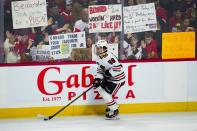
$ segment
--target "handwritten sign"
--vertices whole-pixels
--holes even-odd
[[[108,46],[108,51],[111,52],[118,58],[118,53],[119,55],[118,48],[118,44],[114,43],[115,44],[110,44],[106,45]],[[96,61],[97,57],[95,50],[96,51],[95,49],[95,45],[92,45],[92,61]]]
[[[89,6],[89,33],[104,32],[118,32],[122,30],[122,12],[121,5],[117,4],[119,5],[105,5]]]
[[[27,28],[43,26],[47,26],[47,15],[46,4],[46,0],[29,0],[27,1],[18,1],[12,2],[12,9],[13,27],[15,29]]]
[[[156,30],[157,28],[157,23],[156,16],[155,7],[154,3],[150,3],[148,4],[143,4],[132,6],[124,7],[124,29],[125,33],[145,32],[146,31]]]
[[[48,45],[38,45],[37,48],[36,57],[36,61],[42,62],[46,62],[50,60],[50,46]]]
[[[162,36],[162,59],[172,59],[189,58],[195,58],[195,32],[178,32],[174,33],[163,33]]]
[[[85,32],[80,32],[76,33],[61,34],[57,35],[50,35],[49,38],[49,44],[51,48],[50,51],[51,51],[50,53],[50,57],[55,60],[58,59],[62,59],[67,58],[71,56],[72,48],[86,48],[86,43]]]

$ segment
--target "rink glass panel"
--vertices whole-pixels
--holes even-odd
[[[35,17],[39,14],[44,17],[45,13],[38,11],[31,10],[29,11],[30,6],[36,7],[38,2],[42,4],[43,0],[38,0],[33,4],[24,3],[24,5],[29,6],[27,11],[21,10],[17,13],[18,5],[22,5],[21,2],[28,2],[26,1],[19,1],[17,5],[15,0],[3,0],[5,1],[0,3],[0,15],[5,17],[0,18],[0,64],[15,63],[28,63],[28,64],[44,62],[60,62],[95,61],[92,57],[95,57],[93,48],[95,43],[100,39],[106,39],[111,45],[109,47],[116,55],[121,60],[137,61],[144,60],[150,61],[148,60],[160,61],[164,59],[170,59],[175,60],[183,58],[186,59],[190,58],[194,59],[195,57],[196,48],[195,43],[196,34],[189,35],[185,34],[189,37],[178,37],[177,32],[196,32],[196,6],[196,2],[186,3],[183,1],[176,3],[168,3],[163,0],[160,0],[159,5],[156,1],[146,0],[143,1],[137,0],[132,4],[127,0],[122,0],[107,1],[91,0],[87,3],[75,0],[71,1],[67,0],[46,0],[47,12],[47,26],[32,26],[37,22],[42,22],[46,24],[45,18]],[[133,32],[128,33],[128,29],[124,27],[125,22],[130,22],[133,20],[139,25],[140,15],[147,15],[146,12],[141,10],[133,14],[133,17],[128,14],[125,10],[130,11],[140,5],[151,12],[151,9],[148,10],[148,6],[142,5],[144,4],[155,3],[154,6],[157,23],[147,24],[148,28],[157,28],[157,30],[145,31],[132,29]],[[17,14],[24,13],[22,18],[23,18],[32,12],[32,16],[28,18],[32,25],[28,29],[26,24],[22,25],[26,28],[18,28],[13,26],[13,16]],[[163,38],[163,33],[173,33],[174,35],[168,39],[164,46],[163,40],[166,42],[166,38]],[[85,32],[85,36],[80,38],[76,36],[77,32]],[[91,18],[88,19],[88,14],[85,8],[93,7],[89,11]],[[99,24],[100,21],[101,30],[95,31],[91,29],[96,29]],[[58,36],[63,33],[66,38],[62,40]],[[107,23],[104,21],[107,14],[110,19]],[[53,39],[50,39],[50,35],[55,35],[58,37]],[[170,47],[169,43],[173,43],[178,46]],[[12,5],[16,8],[11,8],[11,1],[16,3]],[[120,30],[116,29],[112,32],[110,28],[120,28]],[[55,1],[57,2],[57,6],[51,3]],[[120,5],[120,10],[118,11],[117,6],[114,5]],[[113,9],[111,11],[106,12],[106,9]],[[173,56],[173,52],[178,57],[169,57]],[[59,13],[56,17],[53,13]],[[56,57],[51,57],[52,53]],[[68,9],[72,9],[71,13]],[[57,55],[61,53],[61,57]],[[107,32],[108,29],[111,32]]]

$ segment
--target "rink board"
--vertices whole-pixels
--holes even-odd
[[[197,111],[197,102],[169,102],[167,103],[144,103],[124,104],[119,104],[120,106],[119,110],[121,115],[122,114],[139,113],[150,113],[169,112],[190,112]],[[21,108],[10,108],[0,109],[0,119],[9,118],[33,118],[37,117],[38,113],[46,116],[50,116],[54,114],[62,108],[62,106],[57,106],[59,107],[41,107]],[[101,115],[105,114],[106,105],[80,105],[78,106],[70,106],[63,111],[59,114],[57,116],[71,116],[90,115]]]
[[[71,101],[90,87],[96,71],[96,64],[67,64],[65,65],[55,65],[33,66],[0,67],[0,80],[1,84],[0,89],[0,118],[36,117],[38,113],[46,115],[50,115],[61,109],[61,107],[65,105]],[[121,105],[120,110],[121,113],[139,113],[150,112],[193,111],[197,111],[197,80],[196,82],[197,74],[197,61],[182,61],[180,62],[158,62],[126,63],[122,63],[126,74],[126,82],[125,86],[121,88],[115,97],[115,100]],[[97,90],[91,90],[86,94],[84,95],[59,115],[63,116],[68,115],[88,115],[103,114],[106,107],[102,99]]]

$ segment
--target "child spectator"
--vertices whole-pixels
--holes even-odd
[[[143,51],[146,51],[142,53],[147,55],[145,55],[146,57],[146,59],[157,59],[158,58],[157,49],[157,44],[156,40],[153,40],[153,34],[149,32],[146,32],[145,35],[145,41],[141,41],[141,45],[143,49],[144,48],[147,49]]]
[[[87,35],[86,40],[86,48],[92,48],[92,46],[94,43],[93,36],[91,35]]]
[[[125,52],[126,50],[126,55],[127,59],[142,59],[142,54],[143,56],[142,52],[142,48],[141,48],[139,36],[135,34],[134,33],[130,39],[130,43],[126,49]]]
[[[173,27],[177,24],[181,24],[183,20],[182,19],[182,13],[180,9],[181,8],[177,8],[175,12],[175,15],[171,17],[169,23],[169,27],[170,31],[174,32],[176,31],[173,31]]]
[[[183,31],[186,32],[191,31],[195,31],[195,29],[194,28],[190,26],[190,21],[189,17],[185,17],[183,20],[182,25],[183,27]]]

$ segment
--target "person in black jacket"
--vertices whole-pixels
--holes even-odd
[[[66,23],[62,15],[59,14],[59,10],[60,11],[57,3],[55,2],[51,2],[50,4],[49,2],[48,11],[48,19],[52,19],[52,24],[49,25],[46,29],[46,31],[50,34],[48,35],[52,35],[54,33],[52,32],[58,29],[63,27]]]

